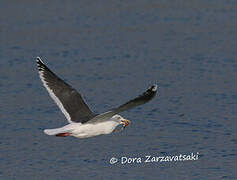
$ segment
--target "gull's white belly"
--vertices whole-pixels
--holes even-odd
[[[113,121],[105,121],[103,122],[97,123],[91,124],[93,123],[88,123],[77,125],[79,124],[68,124],[70,125],[74,125],[77,127],[72,128],[70,132],[71,136],[73,136],[79,138],[86,138],[94,136],[96,136],[104,134],[110,134],[115,129],[118,124],[117,122]]]

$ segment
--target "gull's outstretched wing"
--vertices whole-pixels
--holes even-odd
[[[110,118],[116,114],[117,114],[124,111],[128,110],[135,107],[146,103],[152,99],[156,95],[157,91],[157,85],[153,85],[142,94],[135,98],[120,106],[102,114],[96,116],[88,122],[94,122],[98,120],[98,121]]]
[[[70,123],[74,122],[78,122],[85,123],[86,122],[95,116],[96,115],[92,112],[84,101],[80,94],[73,88],[61,79],[48,68],[42,61],[38,56],[37,59],[37,64],[40,78],[43,83],[49,94],[55,102],[66,117],[69,122]]]

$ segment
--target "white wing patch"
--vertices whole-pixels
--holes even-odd
[[[67,119],[69,123],[74,123],[71,120],[71,118],[69,114],[66,110],[61,102],[58,98],[54,93],[52,89],[50,89],[49,85],[48,87],[46,80],[45,82],[44,73],[44,69],[45,71],[44,67],[39,67],[42,69],[40,70],[39,71],[39,75],[42,82],[44,86],[47,90],[50,96],[58,106],[63,113]],[[40,58],[38,56],[37,58],[37,62],[41,61],[44,64]]]

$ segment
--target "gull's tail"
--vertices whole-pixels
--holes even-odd
[[[48,135],[53,135],[60,136],[61,134],[65,136],[68,135],[66,136],[70,135],[70,132],[67,128],[63,127],[61,128],[50,129],[46,129],[45,128],[44,133]]]

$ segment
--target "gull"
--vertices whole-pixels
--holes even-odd
[[[36,60],[40,78],[44,86],[48,92],[51,97],[58,106],[62,112],[65,116],[69,124],[59,128],[49,129],[45,129],[44,133],[48,135],[53,135],[58,137],[62,137],[71,136],[78,138],[87,138],[95,136],[109,134],[115,131],[118,125],[122,125],[121,130],[122,130],[130,124],[130,121],[122,117],[119,113],[130,109],[148,102],[156,95],[157,89],[157,85],[153,85],[142,94],[120,106],[112,109],[108,111],[101,114],[96,114],[90,110],[90,109],[83,99],[80,93],[79,93],[72,87],[60,78],[44,64],[40,57],[37,57]]]

